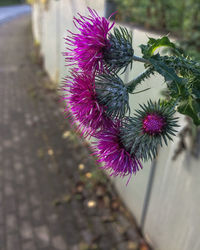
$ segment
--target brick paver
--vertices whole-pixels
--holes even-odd
[[[96,166],[84,142],[79,141],[70,128],[61,111],[56,93],[47,86],[49,81],[38,65],[33,62],[34,57],[33,52],[30,20],[30,16],[23,16],[0,26],[0,141],[0,250],[79,250],[100,249],[105,250],[124,249],[150,249],[139,247],[143,240],[137,230],[133,220],[120,201],[109,181],[105,177],[101,178],[96,173]]]

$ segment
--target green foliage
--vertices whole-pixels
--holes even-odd
[[[140,47],[142,51],[144,58],[147,58],[154,55],[154,53],[158,48],[163,47],[167,47],[173,49],[173,50],[178,52],[178,50],[175,45],[174,43],[170,42],[169,38],[165,36],[159,39],[149,38],[149,40],[147,44],[148,45],[141,45]]]
[[[153,57],[149,58],[150,63],[154,66],[155,70],[164,77],[165,81],[172,81],[176,82],[180,84],[182,84],[182,78],[178,77],[175,71],[172,67],[167,66],[162,60],[161,56],[157,55],[155,56],[151,56]]]
[[[0,6],[3,6],[12,5],[24,3],[24,1],[18,0],[1,0],[0,2]]]
[[[169,39],[165,37],[159,39],[155,39],[149,38],[147,45],[140,45],[144,58],[149,61],[149,65],[153,66],[154,70],[163,76],[168,88],[169,92],[169,102],[177,101],[177,110],[181,113],[189,116],[192,118],[195,125],[200,125],[200,65],[196,62],[187,58],[180,54],[173,43],[171,43]],[[175,52],[176,56],[162,56],[158,53],[154,55],[155,50],[161,46],[168,46],[173,48]]]
[[[140,24],[147,28],[151,28],[159,30],[163,30],[167,32],[173,32],[177,34],[181,37],[184,42],[184,49],[187,49],[190,55],[200,58],[200,16],[199,12],[200,8],[200,1],[198,0],[138,0],[113,0],[117,5],[118,18],[122,21],[135,23]]]
[[[191,97],[190,97],[186,100],[181,102],[179,106],[178,107],[178,111],[181,113],[189,116],[192,117],[193,121],[196,126],[200,125],[200,98],[198,101],[194,99]]]

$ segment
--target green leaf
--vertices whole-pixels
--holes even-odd
[[[150,55],[152,56],[154,54],[155,50],[159,48],[160,47],[164,47],[162,46],[169,47],[175,49],[176,49],[176,47],[174,43],[170,42],[169,38],[165,36],[165,37],[160,38],[162,39],[154,39],[150,38],[149,43],[150,41],[151,46],[149,50]]]
[[[154,55],[154,52],[160,47],[164,47],[162,46],[166,47],[173,48],[171,49],[177,50],[177,49],[174,43],[170,42],[169,38],[166,36],[163,37],[158,39],[151,38],[150,37],[148,42],[147,45],[141,45],[140,47],[142,51],[142,53],[144,57],[144,58],[148,58]]]
[[[191,98],[193,97],[189,97],[188,100],[186,100],[180,103],[180,105],[178,107],[178,111],[182,114],[190,116],[192,118],[195,125],[198,126],[200,125],[200,100],[195,100]]]
[[[183,78],[178,77],[174,69],[170,67],[169,67],[164,63],[160,60],[163,59],[158,55],[156,56],[155,56],[149,59],[149,60],[152,64],[157,72],[162,75],[165,79],[165,81],[174,81],[180,84],[182,84],[183,80]]]
[[[193,78],[191,82],[192,82],[191,89],[192,87],[192,92],[191,90],[192,96],[196,99],[200,99],[200,75],[198,76],[197,76],[194,78]]]
[[[193,88],[192,91],[192,95],[195,97],[193,98],[200,99],[200,89]]]

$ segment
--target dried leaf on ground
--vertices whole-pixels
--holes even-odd
[[[111,202],[111,206],[110,204],[111,209],[115,211],[118,210],[119,210],[120,206],[121,205],[119,200],[117,199],[113,199]]]
[[[85,186],[83,182],[81,181],[80,181],[76,183],[75,190],[76,193],[82,193],[84,189],[84,185]]]
[[[87,206],[90,208],[96,207],[96,201],[92,200],[90,200],[87,202]]]
[[[129,241],[128,244],[128,250],[138,250],[138,243],[133,241]]]
[[[81,164],[78,165],[78,169],[82,171],[83,170],[85,169],[85,165],[81,163]]]
[[[150,250],[150,248],[146,242],[144,241],[143,240],[140,244],[140,248],[138,249],[143,250]]]

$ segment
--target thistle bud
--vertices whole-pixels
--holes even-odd
[[[97,96],[98,102],[105,107],[105,111],[108,117],[110,117],[113,119],[120,119],[124,117],[127,112],[130,112],[129,101],[129,95],[126,87],[123,82],[118,76],[113,74],[107,75],[108,74],[104,74],[99,76],[98,76],[95,81],[95,89]]]
[[[110,46],[107,46],[104,51],[104,59],[109,68],[110,71],[113,70],[120,71],[123,67],[125,71],[130,63],[132,68],[132,63],[134,52],[133,48],[132,47],[132,36],[131,36],[126,28],[121,28],[121,26],[118,30],[118,28],[114,28],[114,32],[113,34],[109,34],[109,42]]]

